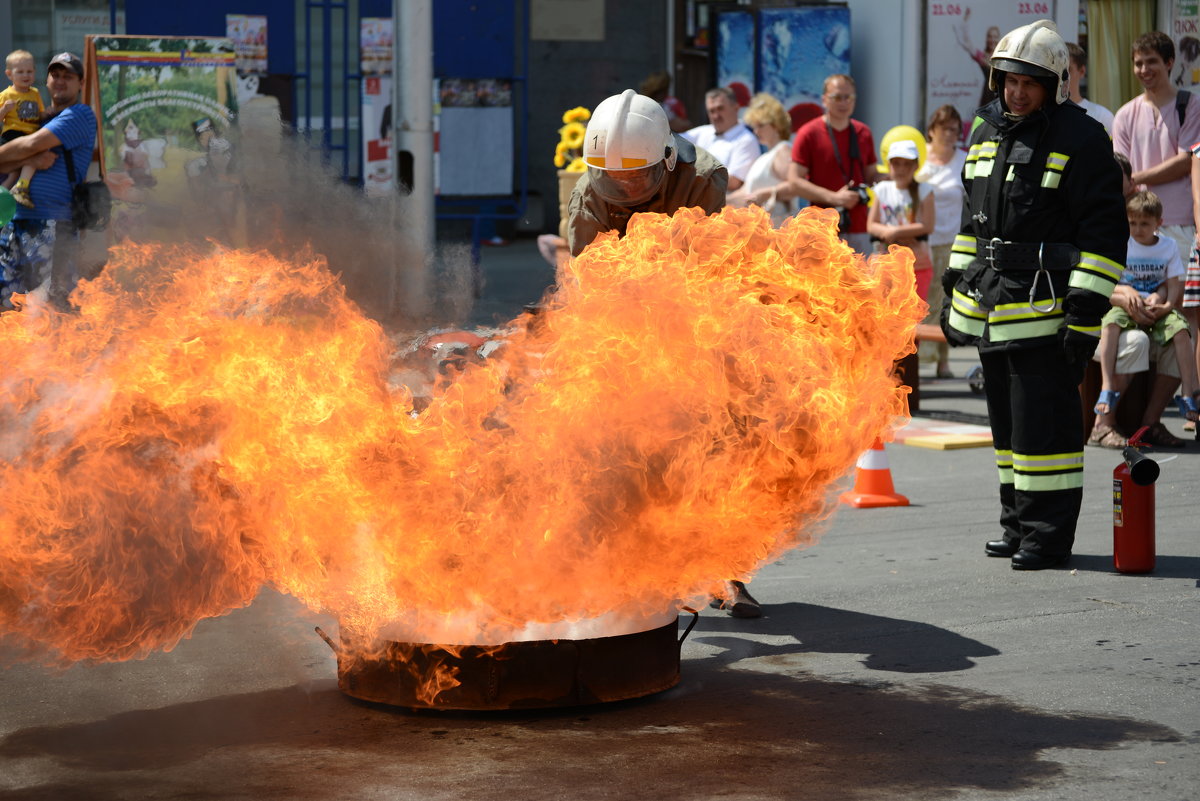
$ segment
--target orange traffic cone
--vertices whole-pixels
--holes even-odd
[[[840,497],[840,502],[859,508],[906,506],[910,504],[906,497],[895,492],[887,460],[886,452],[880,439],[876,438],[871,449],[863,453],[858,459],[854,491],[843,493]]]

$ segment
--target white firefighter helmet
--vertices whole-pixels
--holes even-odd
[[[1069,98],[1069,53],[1052,20],[1043,19],[1014,29],[1000,39],[990,59],[989,87],[996,92],[1002,92],[1001,80],[997,76],[997,72],[1009,72],[1056,81],[1054,99],[1059,105]]]
[[[677,151],[665,112],[656,101],[628,89],[601,102],[594,111],[587,126],[583,149],[583,158],[588,167],[589,179],[603,199],[617,204],[634,205],[647,201],[660,186],[666,171],[672,171],[676,165]]]

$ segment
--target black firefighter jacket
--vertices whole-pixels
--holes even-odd
[[[943,282],[946,292],[941,324],[951,344],[978,344],[982,352],[1052,345],[1062,335],[1069,344],[1095,347],[1112,292],[1123,273],[1128,235],[1120,169],[1114,159],[1111,141],[1103,127],[1072,101],[1056,106],[1050,97],[1045,108],[1014,121],[1004,116],[999,98],[978,110],[963,174],[965,196],[962,220]],[[996,238],[1002,242],[1025,243],[1025,248],[987,247]],[[1037,271],[1039,246],[1045,251],[1045,272]]]

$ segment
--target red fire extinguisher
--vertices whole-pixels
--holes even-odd
[[[1154,484],[1160,473],[1159,463],[1139,452],[1140,439],[1148,429],[1145,425],[1131,437],[1123,451],[1123,462],[1113,470],[1113,533],[1114,567],[1120,573],[1145,573],[1153,570],[1155,562],[1155,493]]]

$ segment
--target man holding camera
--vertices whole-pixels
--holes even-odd
[[[96,118],[90,106],[78,102],[83,81],[83,63],[75,54],[64,52],[53,57],[48,64],[47,85],[52,104],[49,110],[51,117],[39,130],[0,146],[0,172],[18,169],[22,164],[32,163],[39,167],[29,186],[35,207],[19,207],[15,218],[0,230],[0,309],[11,308],[11,294],[31,291],[50,278],[49,297],[56,305],[63,306],[77,279],[76,271],[79,252],[79,234],[72,222],[71,203],[74,185],[84,181],[95,143]],[[63,155],[69,150],[76,175],[70,178]]]
[[[871,246],[867,226],[867,187],[878,180],[880,173],[874,168],[876,157],[872,133],[865,124],[851,118],[855,108],[856,88],[852,78],[842,73],[826,77],[823,96],[824,115],[808,122],[797,131],[793,143],[789,180],[798,195],[817,207],[837,208],[841,217],[839,224],[840,235],[857,253],[868,254]]]

